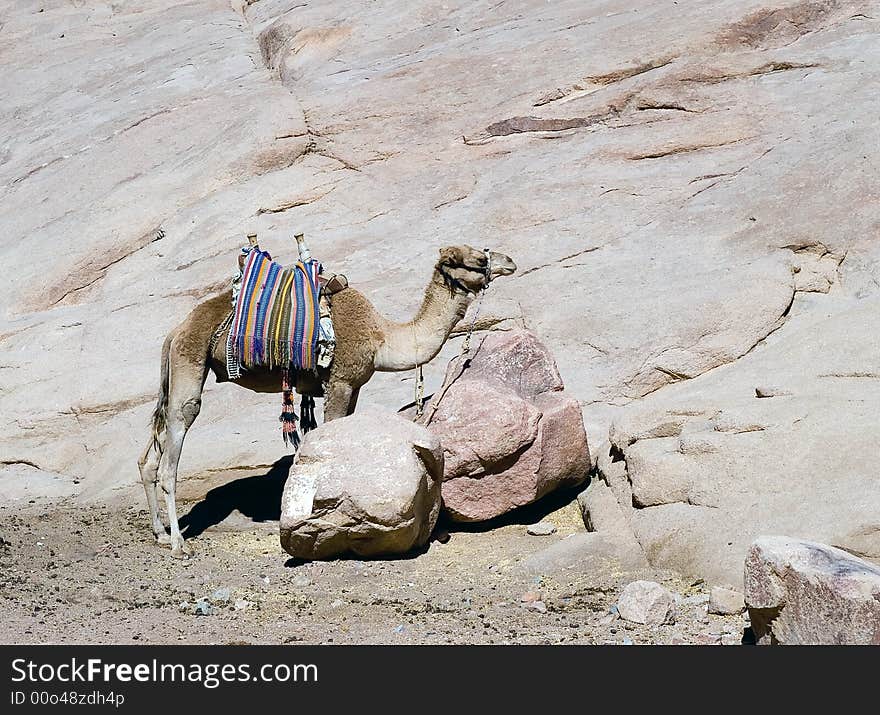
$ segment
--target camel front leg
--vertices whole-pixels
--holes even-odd
[[[331,381],[326,390],[324,404],[324,422],[328,422],[348,415],[354,393],[356,401],[356,391],[348,383],[341,381]]]
[[[356,388],[353,388],[350,396],[347,410],[346,415],[352,415],[355,411],[359,395],[360,387]]]

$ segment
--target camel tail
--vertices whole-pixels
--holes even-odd
[[[154,447],[160,455],[162,451],[162,443],[160,438],[166,427],[169,383],[169,360],[171,342],[173,336],[169,335],[165,340],[162,349],[160,373],[160,384],[157,403],[152,416],[152,438]]]

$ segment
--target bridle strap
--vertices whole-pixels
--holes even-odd
[[[439,265],[437,269],[443,276],[446,283],[454,289],[466,294],[473,292],[472,290],[445,271],[445,265]]]
[[[449,274],[445,269],[445,264],[440,264],[437,268],[444,278],[448,285],[466,294],[480,291],[474,291]],[[486,262],[485,267],[482,272],[484,273],[486,282],[484,288],[488,287],[492,280],[491,252],[489,248],[484,248],[483,252],[486,258]],[[479,270],[462,264],[460,267],[470,270]]]

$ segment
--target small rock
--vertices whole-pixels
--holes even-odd
[[[542,600],[538,600],[527,604],[527,608],[537,611],[541,613],[546,613],[547,609],[546,605]]]
[[[298,588],[304,588],[310,586],[312,582],[310,578],[302,574],[296,576],[293,580],[293,585]]]
[[[397,625],[393,630],[394,633],[399,634],[403,633],[405,629],[404,625]]]
[[[745,608],[745,602],[742,594],[736,590],[719,587],[713,587],[711,592],[708,604],[708,613],[718,615],[731,615],[741,613]]]
[[[213,615],[214,609],[209,602],[201,600],[196,602],[194,610],[194,614],[197,616],[208,616]]]
[[[533,603],[541,600],[543,595],[539,592],[533,591],[528,591],[522,595],[520,600],[525,603]]]
[[[527,528],[527,534],[535,536],[546,536],[554,534],[557,531],[556,526],[549,522],[545,521],[542,521],[535,524],[529,525]]]
[[[244,599],[236,600],[233,606],[234,610],[239,611],[248,610],[252,605],[250,601]]]
[[[186,601],[181,601],[178,606],[178,610],[181,612],[187,612],[191,609],[191,605],[190,603]]]
[[[633,645],[633,641],[629,637],[625,637],[622,642],[622,645]]]
[[[229,588],[222,587],[217,589],[211,594],[210,599],[211,603],[220,604],[228,603],[231,598],[231,592]]]
[[[657,583],[649,581],[636,581],[627,585],[622,592],[617,604],[620,615],[625,620],[646,625],[658,625],[675,623],[675,603],[671,593]]]

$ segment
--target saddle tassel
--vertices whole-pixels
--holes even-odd
[[[291,385],[289,368],[282,370],[282,411],[279,419],[282,425],[282,435],[286,446],[298,449],[300,442],[300,436],[297,427],[298,418],[295,412],[293,398],[293,386]]]

